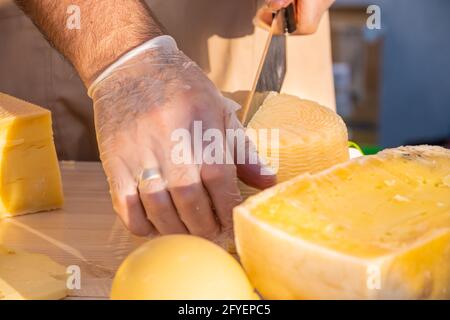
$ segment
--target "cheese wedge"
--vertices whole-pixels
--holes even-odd
[[[259,133],[264,129],[268,132],[273,129],[278,130],[278,145],[263,141],[258,134],[256,139],[251,137],[261,156],[267,160],[269,165],[277,171],[277,182],[283,182],[303,173],[315,173],[336,164],[341,163],[349,159],[348,142],[348,136],[346,126],[340,117],[333,111],[312,101],[303,100],[294,96],[284,94],[270,93],[265,99],[262,105],[249,122],[247,128],[252,129]],[[243,196],[247,197],[259,191],[241,183],[240,188]],[[272,137],[267,134],[268,142]],[[266,150],[261,150],[263,145]]]
[[[450,299],[450,151],[439,147],[419,146],[385,150],[377,155],[357,158],[315,174],[304,174],[252,197],[234,209],[234,220],[237,251],[252,283],[266,299]]]
[[[53,138],[51,120],[51,115],[49,111],[34,105],[7,95],[0,93],[0,217],[11,216],[58,208],[63,205],[63,197],[60,173]]]
[[[63,298],[67,295],[66,282],[66,275],[65,268],[44,255],[16,251],[0,246],[0,300],[26,300],[59,299]]]

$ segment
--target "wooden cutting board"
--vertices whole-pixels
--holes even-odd
[[[139,238],[131,235],[124,227],[113,211],[105,175],[99,162],[60,162],[65,198],[65,204],[63,209],[0,220],[0,242],[9,247],[47,255],[64,266],[76,265],[80,267],[81,273],[81,290],[70,290],[68,298],[81,299],[105,299],[109,297],[110,288],[115,272],[125,257],[135,248],[150,238]],[[215,242],[229,250],[231,243],[231,236],[223,235]]]

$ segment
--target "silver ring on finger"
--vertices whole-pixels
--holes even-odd
[[[161,175],[161,174],[158,168],[146,168],[142,170],[139,180],[139,185],[140,185],[145,182],[148,182],[154,180],[158,180],[162,178]]]

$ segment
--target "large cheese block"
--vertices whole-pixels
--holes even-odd
[[[450,151],[441,147],[419,146],[386,150],[376,155],[357,158],[315,174],[304,174],[252,197],[234,209],[234,219],[237,251],[251,281],[263,296],[270,299],[450,299]]]
[[[17,251],[9,249],[0,245],[0,300],[28,300],[59,299],[63,298],[67,295],[66,282],[66,272],[65,268],[44,255]]]
[[[50,111],[7,95],[0,93],[0,218],[62,207],[63,198],[60,173],[53,138]]]

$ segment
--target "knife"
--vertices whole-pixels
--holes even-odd
[[[295,11],[295,7],[292,3],[290,6],[274,13],[271,26],[267,38],[260,60],[255,78],[252,85],[252,88],[246,99],[240,114],[241,121],[245,126],[251,118],[256,112],[267,94],[272,91],[280,92],[283,84],[286,72],[286,34],[275,35],[276,30],[282,30],[286,33],[291,33],[296,31]]]

